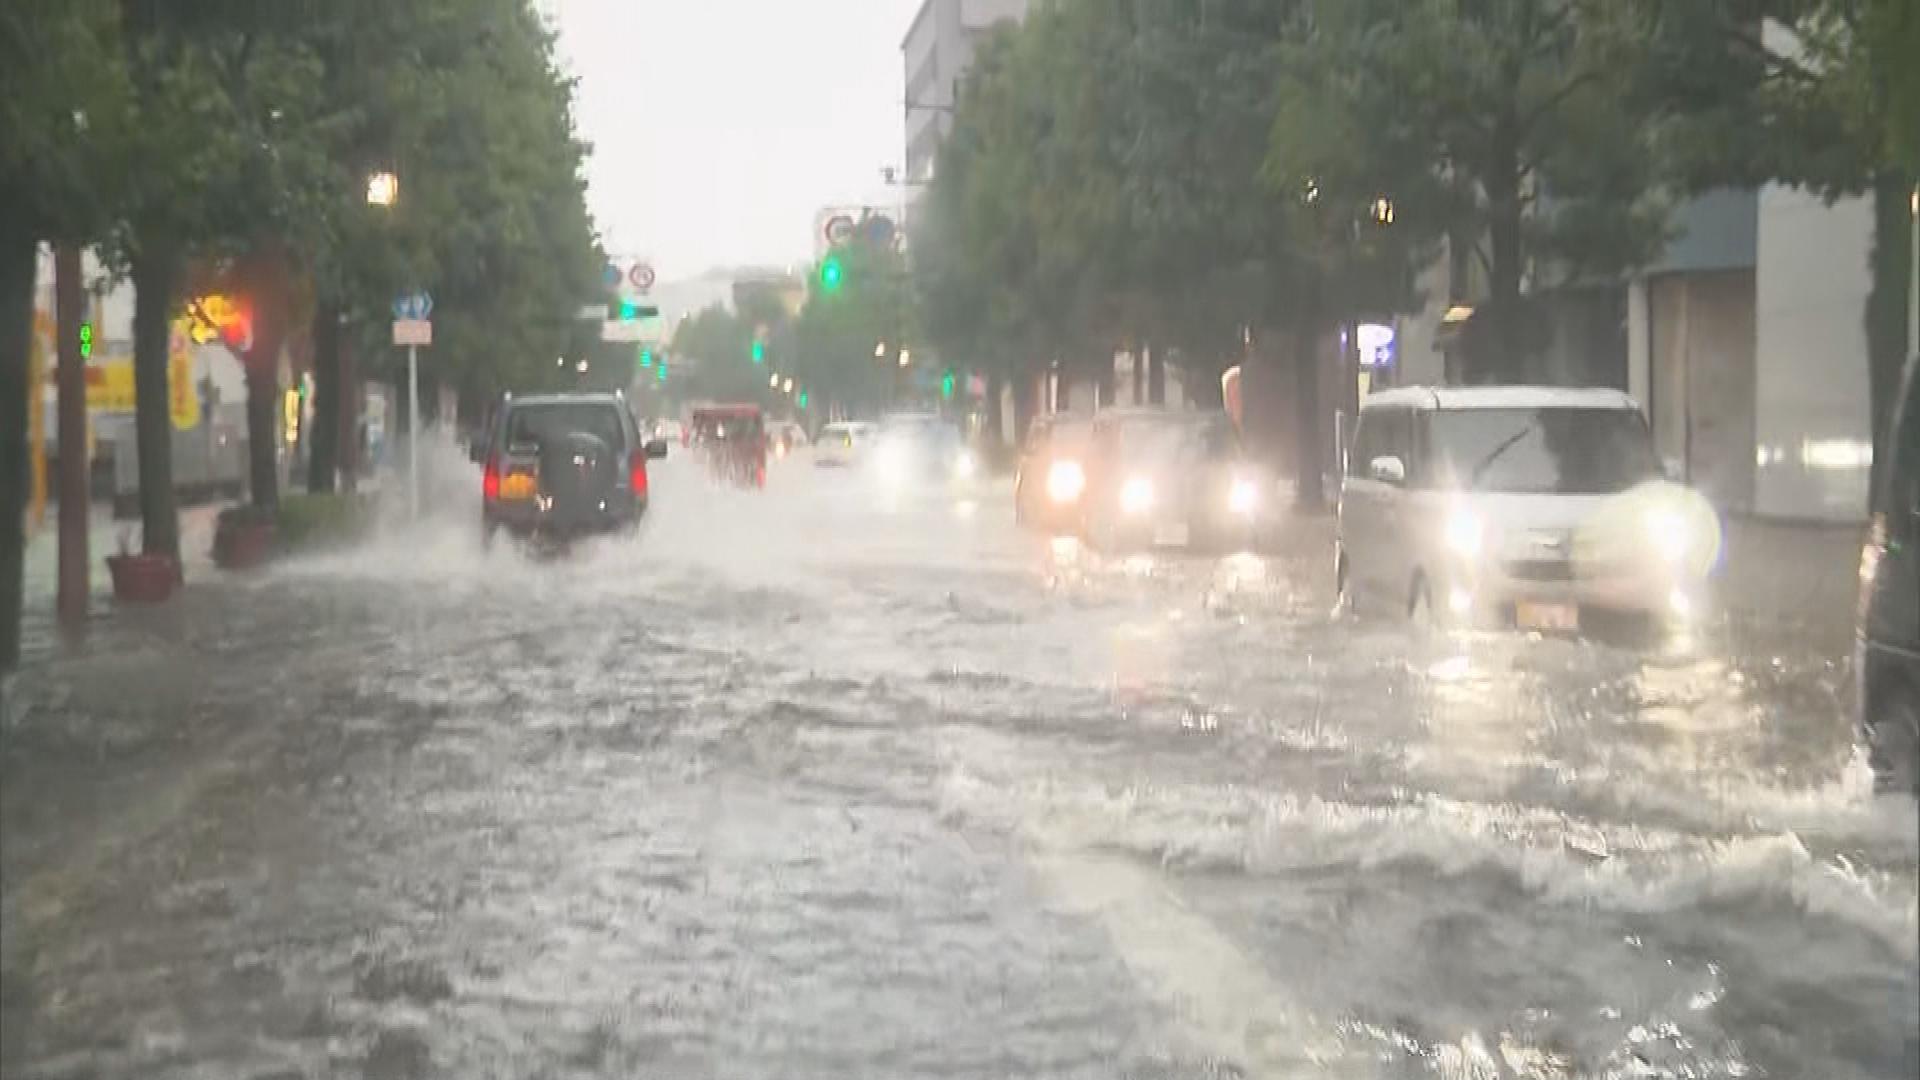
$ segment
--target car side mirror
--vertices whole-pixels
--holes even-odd
[[[1372,459],[1369,465],[1369,475],[1375,481],[1395,486],[1403,486],[1406,478],[1405,464],[1401,458],[1391,455],[1383,455]]]
[[[644,448],[647,459],[657,460],[666,458],[668,453],[668,442],[664,439],[657,438],[647,442]]]
[[[484,440],[476,439],[469,444],[469,453],[470,461],[477,464],[484,463],[486,456],[486,444]]]

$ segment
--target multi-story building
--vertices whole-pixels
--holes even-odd
[[[905,183],[921,186],[932,178],[939,143],[950,129],[953,110],[964,75],[972,62],[978,40],[999,22],[1023,19],[1030,0],[924,0],[902,43],[905,79]]]

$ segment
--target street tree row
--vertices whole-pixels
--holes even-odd
[[[435,344],[426,368],[430,381],[474,397],[555,378],[553,358],[567,349],[577,306],[597,293],[601,258],[585,206],[581,144],[570,127],[571,83],[556,70],[549,32],[523,0],[333,0],[279,4],[236,0],[11,0],[0,12],[0,518],[0,579],[9,594],[0,621],[10,636],[17,619],[26,401],[25,370],[38,246],[92,247],[137,289],[133,339],[144,550],[177,558],[179,541],[172,495],[166,390],[169,327],[191,297],[223,293],[251,318],[251,344],[245,351],[253,501],[268,506],[277,500],[274,425],[283,347],[314,373],[317,397],[309,485],[331,491],[337,469],[343,350],[361,358],[360,374],[387,373],[389,308],[396,293],[425,289],[435,297]],[[397,174],[400,194],[390,205],[369,205],[368,177]]]
[[[1805,184],[1830,196],[1877,190],[1883,212],[1870,319],[1875,396],[1883,402],[1904,345],[1896,299],[1905,294],[1905,197],[1920,169],[1920,6],[1904,0],[1055,0],[983,41],[963,88],[914,239],[913,260],[923,325],[943,354],[1022,386],[1046,369],[1104,378],[1118,349],[1149,357],[1149,376],[1168,357],[1211,386],[1221,369],[1245,359],[1294,367],[1301,461],[1318,460],[1313,356],[1335,325],[1409,310],[1423,301],[1415,277],[1446,249],[1479,284],[1463,345],[1468,380],[1527,379],[1542,343],[1538,300],[1560,285],[1616,279],[1660,254],[1676,202],[1709,186],[1777,181]],[[1318,502],[1319,468],[1300,469],[1301,497]]]

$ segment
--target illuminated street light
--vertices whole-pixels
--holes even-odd
[[[886,342],[882,341],[877,344],[874,353],[875,358],[879,359],[885,357],[887,350]]]
[[[398,190],[398,179],[394,173],[383,171],[370,174],[367,180],[366,193],[366,201],[370,206],[391,207],[397,202]]]
[[[769,388],[776,387],[780,384],[780,377],[778,373],[770,373]]]
[[[900,367],[908,367],[911,361],[911,353],[909,349],[904,348],[900,351],[898,362]]]
[[[784,381],[783,392],[789,394],[793,393],[794,387],[794,380],[790,377]]]

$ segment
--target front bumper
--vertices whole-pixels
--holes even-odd
[[[1528,626],[1571,610],[1582,624],[1593,616],[1631,616],[1649,618],[1666,625],[1683,625],[1698,621],[1708,600],[1706,580],[1660,567],[1630,567],[1596,572],[1565,565],[1459,564],[1435,576],[1430,602],[1457,623],[1499,626]]]

